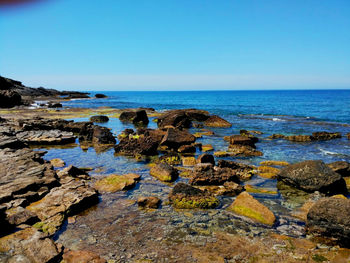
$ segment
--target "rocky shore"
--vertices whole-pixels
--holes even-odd
[[[270,262],[350,262],[350,201],[348,197],[350,166],[349,162],[341,161],[326,164],[319,160],[309,160],[290,164],[284,160],[268,160],[256,165],[249,164],[241,158],[262,157],[264,153],[259,146],[260,140],[285,139],[295,143],[335,140],[341,138],[343,134],[320,131],[309,135],[284,136],[274,134],[266,138],[258,131],[241,130],[239,134],[216,138],[226,145],[226,150],[215,151],[216,145],[198,143],[198,138],[214,136],[212,129],[228,129],[233,125],[223,118],[200,109],[181,109],[158,112],[150,108],[115,110],[103,109],[93,114],[77,108],[74,114],[84,114],[90,121],[66,121],[65,109],[58,113],[46,111],[51,104],[42,105],[47,115],[38,116],[38,110],[26,107],[35,101],[45,99],[55,103],[72,98],[88,98],[86,93],[62,92],[40,88],[36,89],[24,87],[20,82],[0,77],[0,106],[8,111],[0,117],[0,257],[0,262],[120,262],[199,262],[245,262]],[[145,172],[141,174],[127,167],[122,174],[103,174],[95,177],[90,174],[92,169],[67,165],[62,159],[45,160],[45,147],[80,147],[84,152],[94,148],[95,153],[113,152],[115,158],[121,156],[142,164]],[[84,236],[84,227],[104,228],[101,244],[96,241],[82,250],[63,245],[57,237],[64,232],[68,224],[77,220],[90,220],[91,225],[77,228],[75,234]],[[265,188],[250,185],[253,177],[275,182],[280,193],[286,200],[296,195],[301,201],[292,211],[285,209],[281,215],[271,203],[257,196],[276,196],[277,192]],[[156,233],[167,232],[165,220],[176,220],[174,213],[187,218],[187,223],[178,232],[189,231],[181,237],[170,233],[151,239]],[[103,125],[115,117],[128,127],[118,134]],[[121,254],[104,253],[107,243],[113,243]],[[137,199],[130,203],[128,195],[136,188]],[[193,222],[202,226],[201,234],[191,228]],[[128,254],[119,247],[129,246],[135,250]],[[153,192],[145,191],[143,187],[154,183]],[[254,234],[255,229],[266,229],[265,234]],[[19,115],[17,110],[22,108],[28,113],[24,116]],[[135,221],[143,231],[135,230],[132,225]],[[209,225],[217,221],[214,231],[209,231]],[[227,231],[228,222],[234,223],[234,228]],[[119,217],[123,209],[131,209],[128,213]],[[205,241],[200,247],[197,241],[204,237]],[[156,128],[147,127],[152,121],[156,123]],[[105,209],[102,214],[98,212],[101,204]],[[287,224],[296,221],[294,229]],[[165,194],[158,188],[166,186]],[[91,218],[102,223],[94,225]],[[96,98],[104,98],[104,94],[97,94]],[[191,133],[192,126],[199,131]],[[120,222],[121,226],[117,228],[115,221]],[[114,231],[118,237],[111,236]],[[87,214],[93,216],[84,219]]]

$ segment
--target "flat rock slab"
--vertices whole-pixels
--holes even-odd
[[[150,173],[151,176],[155,177],[161,181],[166,182],[172,182],[176,180],[178,176],[178,172],[175,168],[170,165],[166,163],[161,163],[151,168]]]
[[[133,188],[140,179],[140,175],[131,173],[129,174],[121,175],[117,175],[113,174],[106,177],[97,181],[94,186],[98,191],[107,192],[115,192],[129,189]]]
[[[23,142],[30,144],[56,145],[56,144],[60,145],[63,144],[74,143],[76,139],[76,137],[72,132],[68,132],[57,130],[33,130],[31,131],[26,131],[20,132],[16,134],[17,139]]]

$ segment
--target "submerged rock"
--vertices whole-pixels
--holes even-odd
[[[215,208],[220,204],[219,200],[215,197],[199,189],[183,183],[178,183],[172,190],[169,195],[169,199],[172,204],[175,208],[182,209],[192,209],[196,208],[205,209]]]
[[[312,140],[318,140],[316,141],[326,140],[330,140],[334,139],[341,138],[341,133],[337,132],[336,133],[324,132],[315,132],[313,133],[312,134]]]
[[[96,115],[98,116],[94,116],[90,117],[90,121],[92,122],[99,123],[104,123],[109,121],[109,118],[107,116],[101,115]]]
[[[273,225],[276,219],[273,213],[265,206],[255,199],[249,194],[246,192],[242,192],[242,193],[238,195],[234,202],[232,203],[228,209],[229,210],[252,219],[260,223],[268,225]]]
[[[65,251],[65,253],[63,255],[63,260],[60,262],[63,263],[106,263],[107,261],[96,254],[90,251],[85,251],[80,250],[76,251]]]
[[[151,176],[155,177],[161,181],[166,182],[172,182],[176,180],[178,176],[178,172],[175,168],[170,165],[166,163],[160,163],[151,168],[150,173]]]
[[[350,200],[348,199],[329,197],[331,198],[324,198],[318,201],[312,206],[307,215],[307,219],[306,228],[307,232],[311,233],[317,236],[324,237],[328,237],[333,239],[339,244],[346,247],[350,247]]]
[[[119,118],[121,122],[130,122],[136,125],[146,125],[150,122],[149,121],[147,114],[145,110],[139,110],[135,111],[126,111],[122,112]]]
[[[133,188],[140,179],[140,175],[131,173],[129,174],[121,175],[117,175],[113,174],[106,177],[97,181],[94,185],[94,186],[98,191],[107,192],[114,192],[118,191],[127,190]]]
[[[140,197],[137,202],[139,207],[147,208],[156,209],[158,208],[161,202],[161,200],[159,198],[152,196],[148,197]]]
[[[318,191],[323,192],[328,194],[335,193],[343,193],[347,191],[344,179],[342,179],[341,175],[336,173],[329,168],[324,162],[320,161],[306,161],[290,165],[281,170],[278,175],[278,179],[297,188],[301,189],[308,192]]]
[[[204,123],[204,125],[210,127],[219,127],[228,128],[232,126],[232,124],[224,119],[216,115],[211,115]]]

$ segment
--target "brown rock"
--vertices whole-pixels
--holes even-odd
[[[92,122],[99,123],[104,123],[109,121],[109,118],[107,116],[101,115],[96,115],[98,116],[94,116],[90,117],[90,121]]]
[[[151,176],[155,177],[161,181],[166,182],[172,182],[176,180],[178,176],[178,172],[175,168],[170,165],[166,163],[161,163],[151,168],[150,173]]]
[[[56,168],[64,167],[66,165],[64,161],[62,159],[56,158],[51,160],[50,159],[50,163]]]
[[[137,202],[139,207],[148,208],[157,209],[159,206],[161,202],[161,200],[159,198],[152,196],[148,197],[140,197]]]
[[[180,146],[185,145],[189,145],[195,142],[196,139],[195,136],[184,130],[183,131],[176,129],[169,128],[167,131],[160,144],[168,147],[172,149],[178,149]]]
[[[213,165],[215,165],[215,160],[213,155],[209,154],[202,154],[198,157],[197,162],[198,163],[209,163]]]
[[[197,161],[195,157],[191,156],[189,157],[183,157],[181,158],[182,162],[182,165],[185,166],[193,166],[197,164]]]
[[[98,191],[107,192],[114,192],[118,191],[127,190],[133,188],[140,179],[140,175],[131,173],[130,174],[120,175],[115,175],[113,174],[106,177],[97,181],[94,185],[94,186]]]
[[[350,176],[350,163],[343,161],[338,161],[328,164],[328,168],[329,167],[335,172],[339,174],[344,177],[346,177]]]
[[[126,111],[122,112],[119,118],[122,122],[131,122],[136,125],[146,125],[150,122],[149,121],[147,114],[145,110],[138,110],[134,111]]]
[[[232,126],[232,124],[224,119],[216,115],[211,115],[204,123],[204,125],[210,127],[219,127],[228,128]]]
[[[68,251],[63,254],[63,261],[60,263],[106,263],[107,261],[96,254],[90,251]]]

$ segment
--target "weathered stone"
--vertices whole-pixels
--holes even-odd
[[[22,99],[20,95],[16,91],[10,90],[0,90],[0,108],[10,108],[21,105],[22,103]]]
[[[65,162],[61,159],[57,158],[53,158],[55,159],[50,160],[50,163],[56,168],[64,167],[65,166]]]
[[[49,102],[47,106],[49,108],[62,108],[63,106],[61,103],[57,102]]]
[[[171,182],[176,180],[178,176],[178,172],[175,168],[170,165],[166,163],[161,163],[151,168],[150,173],[150,175],[155,177],[161,181],[167,182]]]
[[[232,135],[231,137],[230,135],[229,141],[231,145],[241,145],[250,146],[254,148],[255,148],[255,143],[259,142],[258,141],[258,138],[253,136],[247,137],[249,136],[236,135]]]
[[[181,158],[182,162],[182,165],[185,166],[193,166],[197,164],[197,161],[195,157],[191,156],[189,157],[183,157]]]
[[[343,161],[338,161],[331,163],[327,164],[333,171],[339,174],[343,177],[347,177],[350,176],[350,163]]]
[[[97,93],[96,95],[95,93],[95,98],[106,98],[108,97],[104,94]]]
[[[242,192],[243,190],[244,192],[244,187],[236,183],[232,182],[226,182],[222,185],[216,186],[217,185],[203,186],[198,187],[202,190],[208,191],[209,192],[216,196],[236,196]]]
[[[62,259],[61,263],[106,263],[107,261],[96,254],[90,251],[84,251],[78,250],[80,251],[65,251],[63,255],[63,261]]]
[[[216,115],[211,115],[204,123],[204,125],[210,127],[220,127],[227,128],[232,126],[232,124],[224,119]]]
[[[208,209],[217,207],[220,203],[217,198],[199,189],[183,183],[178,183],[172,190],[169,195],[169,199],[172,204],[175,208],[182,209],[194,209],[192,208]]]
[[[162,140],[160,144],[168,147],[172,149],[178,149],[180,146],[185,145],[189,145],[195,142],[196,138],[193,135],[186,131],[182,131],[177,129],[170,128],[168,129],[167,129],[166,133]]]
[[[157,123],[158,127],[160,128],[164,128],[168,126],[170,126],[181,129],[186,128],[190,128],[191,124],[192,123],[190,118],[186,115],[185,111],[181,110],[173,110],[175,111],[170,111],[166,112],[159,117]]]
[[[113,135],[109,129],[105,127],[103,127],[96,125],[90,125],[82,127],[82,128],[79,135],[79,140],[81,143],[84,142],[91,143],[94,145],[113,145],[117,142],[116,141]]]
[[[26,144],[18,139],[14,134],[4,133],[0,132],[0,149],[8,148],[17,149],[25,148]]]
[[[197,159],[197,163],[209,163],[213,165],[215,165],[215,160],[213,155],[209,154],[201,154]]]
[[[126,111],[122,112],[119,118],[122,122],[131,122],[136,125],[146,125],[150,122],[149,121],[147,114],[145,110],[139,110],[135,111]]]
[[[312,140],[318,140],[316,141],[326,140],[330,140],[334,139],[341,138],[341,133],[337,132],[336,133],[324,132],[315,132],[313,133],[312,134]]]
[[[161,202],[161,200],[159,198],[152,196],[148,197],[140,197],[137,202],[139,207],[148,208],[157,209],[159,206]]]
[[[229,149],[227,153],[229,157],[230,156],[245,157],[258,156],[262,156],[263,154],[263,153],[250,146],[242,145],[229,145]]]
[[[214,149],[212,145],[208,144],[206,145],[202,145],[201,150],[203,152],[207,152],[215,150]]]
[[[69,176],[82,179],[89,180],[90,178],[90,177],[87,172],[82,169],[76,167],[72,165],[70,165],[57,173],[58,176],[60,177]]]
[[[280,169],[274,167],[268,166],[260,166],[258,167],[259,175],[261,177],[269,179],[273,179],[277,178],[277,176],[280,171]]]
[[[346,247],[350,247],[350,200],[348,199],[329,197],[331,198],[324,198],[318,201],[312,206],[307,215],[306,231],[315,235],[323,237],[329,237],[335,239],[337,243],[341,245]]]
[[[342,193],[346,192],[346,187],[344,179],[342,179],[341,175],[334,172],[322,161],[306,161],[290,165],[281,170],[278,176],[278,179],[297,188],[304,190],[309,192],[318,191],[330,194],[331,193]]]
[[[241,180],[245,181],[250,179],[254,173],[256,167],[242,163],[235,162],[233,161],[219,160],[217,166],[221,168],[230,168],[235,175],[238,176],[239,180]]]
[[[90,121],[92,122],[99,123],[104,123],[109,121],[109,118],[107,116],[101,115],[96,115],[98,116],[94,116],[90,117]]]
[[[229,210],[252,219],[260,223],[268,225],[273,225],[275,221],[275,217],[273,213],[265,206],[255,199],[249,194],[246,192],[241,192],[243,193],[239,194],[235,200],[228,209]]]
[[[46,145],[52,145],[59,144],[57,145],[65,144],[74,143],[76,139],[76,137],[70,132],[66,132],[58,130],[34,130],[32,131],[26,131],[20,132],[16,134],[17,139],[25,143],[39,145],[37,144]]]
[[[182,154],[192,154],[196,152],[196,150],[195,146],[191,145],[183,145],[179,147],[177,151]]]
[[[107,192],[114,192],[118,191],[127,190],[133,188],[140,179],[140,175],[131,173],[129,174],[121,175],[117,175],[113,174],[106,177],[97,181],[94,185],[94,186],[98,191]]]
[[[17,206],[19,207],[12,208],[6,211],[8,222],[13,225],[17,225],[26,224],[31,225],[39,221],[38,217],[35,214],[28,210],[23,208],[24,207]]]
[[[260,165],[267,166],[285,166],[289,165],[289,163],[285,161],[279,161],[271,160],[267,160],[269,161],[264,161],[260,162]]]

